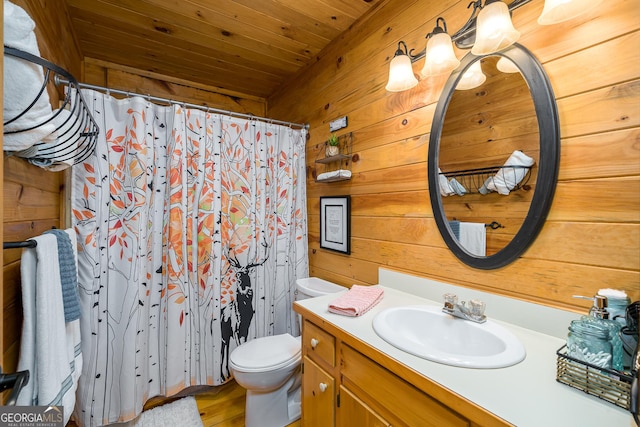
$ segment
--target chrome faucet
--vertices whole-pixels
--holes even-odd
[[[469,306],[466,305],[465,301],[458,302],[457,295],[449,293],[443,295],[445,302],[442,310],[443,312],[459,318],[472,321],[478,323],[484,323],[486,320],[486,316],[484,315],[485,303],[479,300],[469,300]]]

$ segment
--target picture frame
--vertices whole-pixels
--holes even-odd
[[[326,249],[346,254],[350,254],[350,196],[320,197],[320,247]]]

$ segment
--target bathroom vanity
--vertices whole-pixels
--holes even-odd
[[[305,318],[303,326],[303,425],[308,426],[388,426],[395,425],[426,426],[456,426],[485,425],[500,426],[509,424],[427,378],[415,375],[411,370],[372,348],[365,343],[302,309],[301,312]]]
[[[390,425],[431,426],[587,426],[592,425],[633,426],[631,414],[620,408],[555,381],[556,351],[564,343],[563,334],[570,318],[579,315],[516,301],[509,308],[507,298],[498,297],[498,301],[487,295],[487,316],[492,320],[492,312],[499,317],[513,315],[512,322],[494,319],[517,336],[526,348],[526,359],[515,365],[498,369],[470,369],[432,362],[412,355],[390,345],[375,333],[372,323],[376,315],[386,308],[413,305],[442,305],[442,302],[384,285],[384,300],[360,317],[349,317],[330,313],[326,307],[336,296],[330,295],[297,302],[293,309],[303,316],[302,337],[303,369],[302,416],[304,426],[386,426]],[[468,294],[478,298],[477,291],[461,288],[381,270],[381,283],[392,282],[401,277],[402,286],[439,293],[441,284],[466,299]],[[531,329],[532,317],[540,315],[540,330]],[[549,322],[563,323],[555,326]]]

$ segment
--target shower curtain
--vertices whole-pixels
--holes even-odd
[[[89,89],[82,92],[102,131],[94,155],[72,169],[72,217],[79,241],[79,290],[82,308],[82,347],[84,364],[77,394],[76,417],[82,425],[98,426],[132,419],[140,413],[146,400],[157,395],[170,396],[191,385],[219,385],[230,379],[228,354],[238,345],[253,338],[282,333],[297,333],[296,317],[292,311],[296,278],[308,276],[305,170],[305,130],[219,115],[179,106],[158,106],[138,97],[119,100]]]

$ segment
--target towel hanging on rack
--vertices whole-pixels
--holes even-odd
[[[82,367],[82,355],[80,351],[80,329],[79,320],[65,323],[56,236],[45,234],[34,238],[38,243],[35,249],[23,250],[21,262],[22,296],[24,318],[20,346],[18,369],[32,371],[33,377],[18,397],[17,404],[23,406],[37,405],[50,406],[64,405],[64,424],[69,420],[75,404],[75,392]]]

